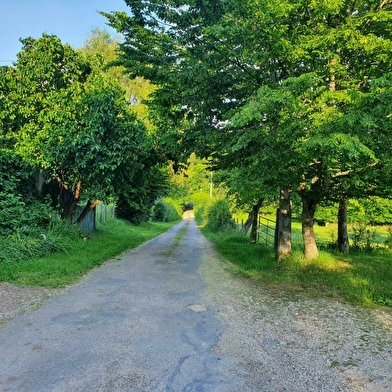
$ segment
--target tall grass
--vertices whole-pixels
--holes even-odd
[[[112,219],[99,226],[96,234],[89,236],[85,234],[70,238],[64,238],[64,242],[73,242],[62,252],[58,252],[39,257],[23,258],[19,260],[12,260],[8,259],[0,263],[0,281],[8,281],[16,284],[55,287],[59,287],[71,284],[78,280],[84,274],[94,267],[101,265],[104,261],[117,256],[128,249],[133,248],[167,230],[174,223],[146,223],[139,226],[133,226],[121,220]]]
[[[13,233],[6,236],[0,236],[0,262],[10,262],[12,263],[21,262],[35,258],[41,257],[48,254],[60,251],[66,252],[71,249],[75,241],[79,239],[82,234],[75,226],[63,221],[58,221],[54,220],[45,228],[26,226],[21,227],[16,229]]]
[[[375,306],[384,305],[392,307],[392,251],[385,248],[378,248],[369,250],[361,249],[351,252],[347,256],[334,251],[320,251],[320,256],[315,260],[310,261],[304,260],[302,249],[295,249],[291,257],[280,263],[275,262],[275,252],[260,245],[251,244],[247,237],[237,231],[231,231],[219,233],[213,233],[202,227],[203,234],[213,242],[220,253],[235,266],[239,273],[261,283],[265,286],[272,287],[291,292],[296,292],[300,291],[318,297],[334,297],[353,304],[368,306]]]

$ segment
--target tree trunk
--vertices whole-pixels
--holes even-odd
[[[302,204],[302,231],[304,246],[305,255],[305,259],[309,260],[314,259],[318,257],[318,250],[316,242],[314,233],[313,224],[314,217],[317,207],[317,202],[310,197],[306,194],[301,194]]]
[[[58,179],[59,184],[60,188],[60,199],[61,215],[62,219],[67,219],[71,220],[73,216],[78,202],[80,198],[81,184],[80,180],[76,185],[75,192],[72,192],[67,185],[62,184],[60,179]]]
[[[292,247],[291,234],[291,190],[287,187],[283,187],[280,192],[280,204],[278,212],[277,221],[277,247],[278,263],[285,257],[291,254]]]
[[[243,229],[244,234],[247,234],[252,225],[253,221],[253,207],[250,213],[249,211],[248,217],[243,226],[242,231]]]
[[[36,186],[39,198],[40,197],[42,197],[43,193],[43,188],[45,181],[46,177],[46,173],[41,171],[42,170],[37,170],[35,174]]]
[[[90,201],[92,200],[88,200],[85,207],[75,222],[75,223],[80,224],[84,221],[90,211],[94,209],[100,202],[100,200],[96,200],[93,202]]]
[[[251,234],[250,238],[252,242],[257,242],[257,238],[258,220],[258,216],[260,208],[262,204],[262,199],[259,199],[257,203],[258,204],[253,205],[251,216],[252,225]]]
[[[344,195],[340,197],[338,212],[338,250],[343,253],[349,253],[349,239],[347,227],[347,213],[348,201],[348,197]]]

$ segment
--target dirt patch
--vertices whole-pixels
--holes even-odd
[[[27,310],[41,305],[44,300],[58,293],[58,289],[23,286],[16,286],[6,282],[2,282],[0,285],[0,324],[10,320],[17,315]]]

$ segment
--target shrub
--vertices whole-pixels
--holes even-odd
[[[195,211],[195,221],[198,225],[203,226],[207,223],[207,209],[205,205],[204,205],[200,207]]]
[[[200,225],[206,225],[208,220],[207,213],[209,209],[213,202],[208,194],[201,192],[196,192],[189,196],[185,199],[183,205],[190,201],[192,202],[194,207],[193,209],[196,223]]]
[[[21,227],[28,226],[40,227],[48,224],[51,212],[51,208],[49,204],[38,199],[34,181],[34,172],[33,168],[23,162],[22,158],[10,151],[0,149],[0,232],[3,234],[11,234]]]
[[[173,205],[167,202],[162,200],[158,200],[155,204],[153,208],[152,216],[152,220],[158,222],[173,222],[181,219],[181,216]]]
[[[375,230],[371,231],[371,230],[367,228],[365,224],[356,224],[358,225],[353,225],[352,230],[353,248],[357,249],[361,249],[365,248],[369,251],[372,247],[372,241],[374,241],[375,235],[376,234]]]
[[[59,251],[66,252],[71,249],[75,240],[79,239],[81,234],[77,226],[71,225],[69,222],[58,219],[51,222],[49,226],[45,228],[34,227],[30,226],[20,227],[11,234],[7,236],[0,237],[0,246],[3,250],[0,254],[0,262],[20,262],[41,257]]]
[[[207,228],[212,231],[218,231],[226,229],[231,229],[236,227],[235,223],[231,215],[229,203],[226,199],[220,199],[213,203],[209,209],[207,213]]]

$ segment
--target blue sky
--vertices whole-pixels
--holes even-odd
[[[63,43],[68,43],[75,48],[82,46],[90,32],[95,28],[105,29],[115,36],[115,31],[106,25],[107,20],[96,11],[125,11],[129,14],[129,9],[123,0],[0,0],[0,65],[11,65],[16,59],[16,54],[22,49],[19,39],[28,37],[39,38],[44,33],[57,35]]]

